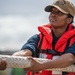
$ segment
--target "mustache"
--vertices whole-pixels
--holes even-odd
[[[50,17],[49,20],[51,21],[52,20],[56,20],[56,18]]]

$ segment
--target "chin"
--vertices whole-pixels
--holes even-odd
[[[51,24],[51,25],[53,28],[57,28],[60,27],[55,24]]]
[[[51,26],[58,26],[55,24],[51,23]]]

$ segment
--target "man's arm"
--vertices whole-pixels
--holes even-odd
[[[30,50],[26,49],[24,50],[22,50],[14,53],[13,56],[32,56],[32,52]]]
[[[69,53],[65,54],[64,54],[59,57],[58,58],[51,61],[50,60],[50,64],[48,61],[45,65],[46,67],[44,68],[48,67],[46,68],[61,68],[69,66],[75,63],[75,56],[73,54]]]
[[[36,61],[32,58],[29,58],[30,61],[31,59],[32,65],[30,68],[25,68],[25,70],[29,70],[33,72],[37,72],[42,70],[56,68],[61,68],[69,66],[73,64],[74,62],[75,64],[75,56],[73,54],[69,53],[65,54],[64,54],[57,58],[58,59],[51,60],[46,62],[40,63]],[[36,65],[35,66],[35,64],[36,64]]]

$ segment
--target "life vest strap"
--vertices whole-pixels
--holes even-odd
[[[47,49],[45,50],[40,50],[40,53],[43,53],[55,55],[59,55],[63,54],[54,50]]]

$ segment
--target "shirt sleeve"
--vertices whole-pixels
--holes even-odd
[[[38,34],[33,35],[31,38],[28,39],[28,40],[23,46],[21,49],[21,50],[30,49],[28,50],[32,51],[32,56],[35,56],[36,54],[36,49],[40,38]]]
[[[73,53],[71,54],[75,55],[75,42],[72,46],[68,47],[65,51],[65,53]]]

